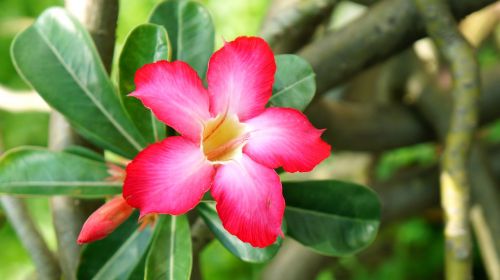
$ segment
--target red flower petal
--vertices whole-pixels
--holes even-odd
[[[287,108],[268,108],[260,115],[245,122],[250,131],[248,141],[243,151],[253,159],[258,162],[271,168],[277,168],[281,166],[288,172],[295,172],[299,171],[304,172],[312,170],[318,164],[330,155],[330,146],[320,138],[322,131],[314,128],[305,115],[298,110]]]
[[[203,195],[210,187],[214,172],[214,167],[208,163],[199,146],[181,136],[167,138],[161,142],[153,144],[141,151],[133,161],[126,168],[127,175],[124,183],[123,196],[132,207],[139,208],[142,216],[149,213],[170,214],[176,215],[185,213],[194,207],[201,199]]]
[[[141,100],[146,107],[150,108],[157,117],[168,125],[172,127],[181,134],[195,141],[199,141],[202,125],[202,121],[209,118],[209,98],[206,90],[196,72],[187,64],[181,61],[176,61],[171,63],[166,61],[159,61],[159,62],[148,64],[139,69],[136,73],[135,78],[136,89],[131,95]]]
[[[208,86],[210,97],[210,110],[213,116],[227,112],[237,114],[240,120],[245,120],[257,115],[263,111],[267,102],[272,94],[272,88],[276,66],[273,53],[268,45],[263,39],[255,37],[240,37],[235,40],[224,45],[221,49],[214,53],[210,60],[207,74]]]
[[[275,242],[278,235],[282,235],[281,227],[285,206],[280,179],[274,170],[261,165],[255,162],[245,155],[238,159],[221,166],[217,170],[211,192],[214,198],[217,202],[216,207],[224,227],[230,233],[235,235],[242,241],[247,242],[256,247],[263,247],[268,246]]]
[[[76,242],[80,244],[92,242],[104,238],[112,232],[128,218],[133,213],[133,208],[126,203],[122,196],[117,196],[103,205],[90,215],[84,224]]]

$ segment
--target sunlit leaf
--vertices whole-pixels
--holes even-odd
[[[47,10],[28,28],[17,36],[12,44],[11,52],[13,60],[18,71],[33,88],[54,108],[63,114],[79,132],[94,143],[124,156],[132,157],[143,148],[146,142],[129,118],[121,105],[112,83],[107,75],[90,36],[76,19],[71,16],[62,8],[52,8]]]
[[[142,230],[138,230],[134,231],[115,253],[108,259],[92,279],[95,280],[124,279],[129,279],[130,275],[134,272],[136,267],[141,261],[144,254],[146,253],[152,238],[153,230],[149,227],[147,227]]]
[[[146,266],[145,279],[190,280],[192,263],[191,238],[189,223],[185,215],[180,216],[162,215],[159,220],[156,226],[153,240],[149,254],[146,260]]]
[[[204,77],[207,67],[209,59],[214,49],[214,27],[209,13],[204,6],[196,2],[187,0],[167,0],[156,6],[151,15],[149,21],[156,24],[161,25],[167,30],[171,44],[172,50],[172,60],[183,60],[196,70],[200,77]]]
[[[215,202],[203,202],[198,205],[197,209],[207,225],[224,247],[237,257],[244,261],[258,263],[264,262],[272,258],[278,251],[283,240],[279,237],[277,241],[272,245],[265,248],[258,248],[251,246],[248,242],[247,244],[225,230],[215,208]]]
[[[288,107],[300,110],[304,110],[311,101],[313,99],[316,89],[315,75],[309,63],[302,58],[296,55],[287,54],[276,56],[277,71],[275,75],[275,81],[273,85],[273,94],[269,101],[269,106],[282,107]]]
[[[165,137],[166,126],[155,117],[150,110],[146,108],[137,98],[126,96],[135,90],[135,86],[134,79],[136,71],[144,65],[150,63],[160,60],[169,60],[171,55],[169,42],[167,33],[162,26],[151,24],[144,24],[135,28],[128,36],[120,56],[119,63],[119,77],[120,95],[123,104],[135,124],[150,143],[157,142]]]
[[[0,157],[0,194],[33,195],[66,195],[80,197],[91,197],[106,196],[121,193],[122,183],[108,181],[109,174],[105,163],[70,153],[49,151],[42,148],[27,147],[25,148],[18,148],[11,150]]]

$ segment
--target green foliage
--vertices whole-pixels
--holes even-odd
[[[171,54],[171,48],[167,33],[163,27],[152,24],[144,24],[135,28],[130,34],[127,39],[120,55],[119,64],[119,83],[121,100],[125,108],[133,121],[147,140],[151,143],[157,142],[165,137],[166,128],[164,124],[156,118],[150,110],[146,108],[137,98],[126,96],[135,90],[135,86],[134,79],[136,71],[144,65],[150,63],[160,60],[170,60]]]
[[[273,85],[273,94],[269,101],[269,106],[280,107],[288,107],[300,110],[304,110],[313,98],[316,90],[315,75],[309,63],[302,58],[296,55],[277,55],[276,60],[277,70],[275,76],[275,81]]]
[[[379,163],[376,168],[376,175],[379,180],[384,180],[389,178],[400,169],[404,167],[415,166],[420,166],[425,167],[437,162],[437,152],[434,144],[421,144],[410,147],[405,147],[386,152],[382,156]]]
[[[101,268],[120,248],[137,229],[137,225],[138,213],[135,213],[112,233],[109,236],[102,240],[96,241],[85,246],[82,251],[78,271],[78,279],[90,279],[98,273]]]
[[[43,195],[68,195],[80,197],[99,196],[103,196],[120,193],[122,184],[108,181],[105,180],[110,176],[107,171],[107,166],[101,161],[97,161],[82,157],[74,154],[61,152],[53,152],[40,148],[18,148],[5,153],[0,159],[0,194]]]
[[[323,181],[283,182],[283,192],[286,203],[285,217],[287,224],[287,234],[303,244],[322,254],[337,256],[342,256],[352,254],[361,250],[370,244],[376,236],[380,221],[380,203],[376,194],[365,186],[340,181],[331,180]]]
[[[147,227],[143,230],[135,230],[120,247],[102,266],[92,279],[97,280],[122,279],[128,279],[135,271],[136,267],[141,261],[144,254],[146,253],[152,238],[152,228]]]
[[[192,263],[191,242],[191,237],[189,224],[186,215],[178,216],[162,215],[155,227],[154,237],[152,242],[151,249],[148,254],[146,261],[145,279],[150,280],[160,279],[175,280],[190,280]]]
[[[260,279],[259,274],[262,267],[262,264],[249,263],[241,260],[231,253],[216,239],[209,244],[203,251],[201,254],[201,259],[202,267],[201,267],[203,279],[210,280],[255,280]]]
[[[261,263],[270,260],[278,251],[282,242],[282,238],[278,236],[278,240],[272,245],[265,248],[257,248],[252,246],[247,243],[243,242],[236,237],[225,230],[215,208],[215,202],[203,202],[198,205],[197,209],[207,225],[224,247],[237,257],[246,262]]]
[[[153,10],[149,19],[152,24],[143,24],[133,30],[126,39],[117,66],[119,94],[102,65],[89,35],[75,19],[62,9],[53,8],[46,11],[30,26],[18,35],[12,45],[12,56],[18,70],[30,85],[53,107],[64,115],[78,132],[101,147],[119,155],[131,158],[147,144],[165,138],[165,126],[136,100],[125,96],[135,88],[133,81],[136,70],[145,64],[162,59],[183,60],[190,64],[203,79],[208,61],[214,49],[214,27],[210,14],[200,3],[193,1],[169,0],[159,3]],[[326,255],[343,255],[352,254],[366,247],[374,239],[379,224],[380,206],[375,194],[363,186],[335,181],[284,183],[284,194],[287,204],[285,217],[289,230],[287,234],[315,250]],[[161,216],[154,229],[147,227],[142,231],[137,229],[137,215],[135,214],[106,239],[85,246],[78,271],[78,279],[189,279],[192,263],[190,229],[186,216]],[[121,193],[121,184],[105,181],[109,176],[103,156],[80,147],[71,147],[63,152],[50,152],[44,149],[26,148],[9,151],[0,160],[0,193],[39,195],[108,196]],[[248,262],[267,262],[276,254],[282,242],[281,238],[273,245],[264,249],[255,248],[231,235],[223,227],[212,202],[204,202],[197,209],[218,240],[211,247],[220,250],[217,258],[204,259],[203,273],[222,279],[254,279],[262,266],[241,262],[230,254]],[[276,58],[277,70],[270,106],[283,106],[303,110],[313,98],[316,86],[311,66],[299,56],[279,54]],[[251,5],[256,5],[262,18],[265,5],[263,1],[253,1]],[[129,30],[119,25],[119,39]],[[143,1],[144,6],[151,6],[158,1]],[[226,267],[217,263],[221,260],[233,265]],[[224,6],[231,7],[238,1],[225,2]],[[138,10],[138,18],[145,14],[144,10]],[[41,134],[46,135],[46,123]],[[204,1],[212,5],[215,1]]]
[[[18,70],[25,78],[49,104],[64,115],[78,131],[92,141],[124,156],[132,157],[144,146],[145,141],[122,108],[110,79],[108,78],[89,35],[80,24],[63,9],[53,8],[43,13],[34,24],[17,36],[12,45],[12,56]],[[47,76],[58,78],[47,79]]]
[[[47,135],[49,119],[48,114],[36,112],[14,113],[0,111],[0,151],[9,149],[24,145],[43,146],[47,146]]]
[[[149,22],[161,25],[167,30],[171,44],[172,50],[172,60],[181,60],[186,62],[197,71],[198,75],[203,78],[205,75],[209,59],[214,49],[214,29],[211,17],[205,7],[198,3],[193,1],[177,0],[169,0],[163,2],[156,6],[151,15]]]

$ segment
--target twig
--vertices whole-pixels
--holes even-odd
[[[471,249],[471,241],[469,219],[470,176],[467,172],[467,166],[471,144],[478,119],[477,106],[479,93],[478,76],[478,68],[472,48],[461,35],[446,3],[442,0],[415,0],[417,8],[425,22],[427,31],[436,44],[446,60],[450,65],[454,83],[453,87],[454,103],[451,115],[450,127],[445,140],[445,149],[443,155],[441,176],[441,201],[445,214],[446,221],[445,232],[446,245],[445,252],[446,278],[451,280],[470,279],[472,274]]]
[[[9,196],[0,196],[0,200],[11,225],[13,226],[20,240],[29,253],[35,265],[39,279],[44,279],[51,280],[60,278],[61,272],[56,259],[46,244],[37,228],[36,227],[23,200],[22,199]]]

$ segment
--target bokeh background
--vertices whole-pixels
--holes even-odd
[[[383,228],[374,246],[378,246],[375,254],[349,257],[338,259],[320,273],[317,280],[342,279],[438,279],[442,278],[443,256],[442,218],[440,211],[437,209]],[[28,26],[47,7],[57,5],[62,6],[64,1],[54,0],[0,0],[0,90],[6,89],[17,94],[26,94],[30,89],[17,74],[12,64],[9,54],[10,44],[15,34]],[[256,35],[269,5],[269,0],[236,1],[218,0],[202,0],[212,14],[216,28],[217,47],[239,35]],[[20,112],[7,106],[0,106],[0,153],[17,146],[26,145],[47,146],[48,112]],[[235,280],[258,279],[264,265],[244,263],[233,256],[214,240],[202,254],[202,273],[206,279]],[[27,254],[0,209],[0,279],[26,279],[33,275],[34,268]],[[381,154],[373,175],[380,180],[387,179],[398,170],[416,166],[429,166],[437,162],[437,146],[429,143],[391,151]],[[118,53],[127,35],[136,25],[145,22],[157,0],[121,0],[118,25],[116,54]],[[320,178],[336,176],[354,180],[363,180],[363,175],[345,169],[347,165],[357,164],[364,165],[367,161],[364,155],[351,154],[347,157],[342,153],[328,160],[309,176]],[[43,198],[29,198],[29,207],[50,248],[55,250],[56,242],[47,200]],[[485,42],[478,52],[482,68],[497,63],[499,58],[494,39]],[[356,4],[343,3],[342,8],[336,10],[337,15],[331,25],[341,25],[360,14],[364,8]],[[495,124],[484,131],[486,141],[496,142],[500,141],[500,124]],[[476,279],[486,278],[479,254],[475,251],[474,258]],[[0,98],[0,105],[9,102],[3,94]],[[358,162],[352,163],[354,157]]]

